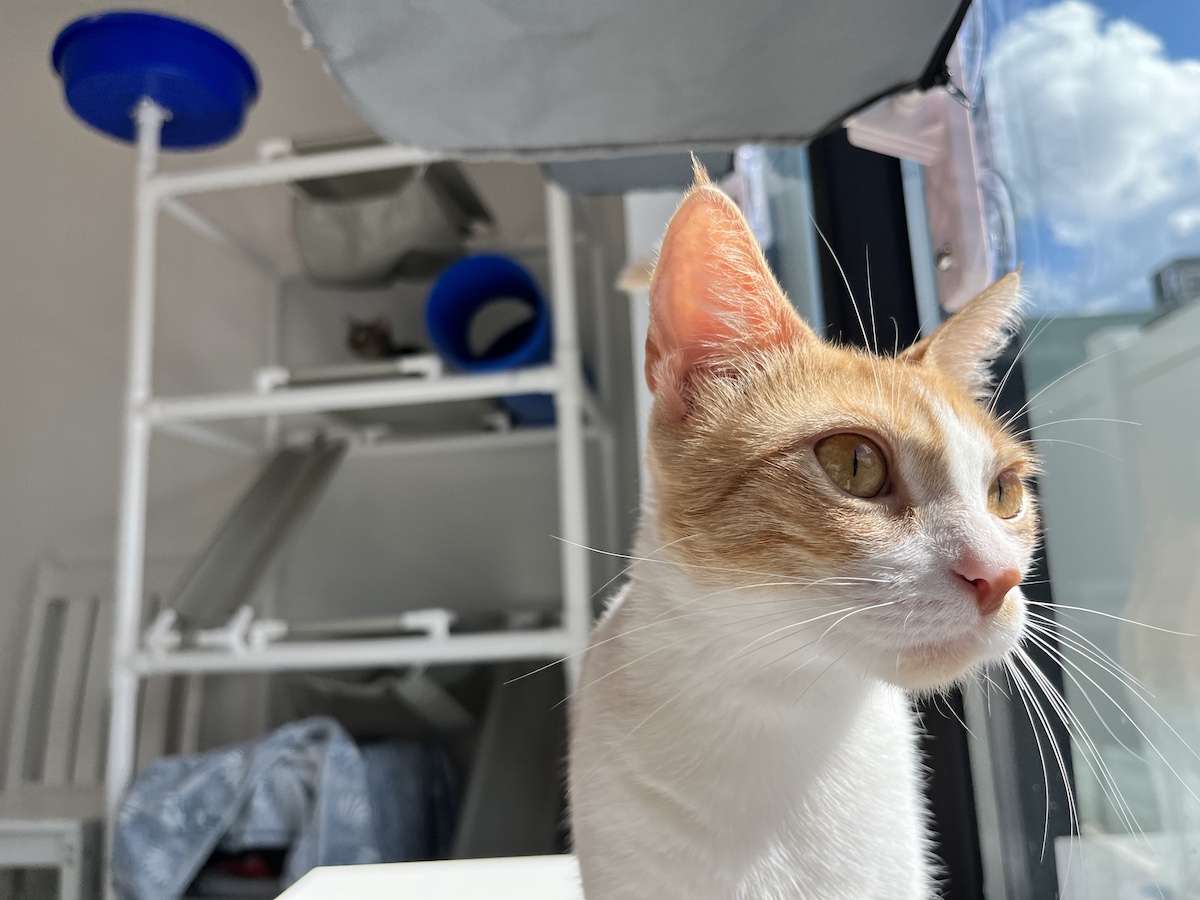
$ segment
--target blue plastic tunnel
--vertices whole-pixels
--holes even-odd
[[[551,357],[551,325],[549,308],[533,276],[514,260],[498,255],[484,254],[466,257],[450,266],[435,283],[428,297],[426,308],[427,331],[434,348],[453,368],[466,372],[494,372],[547,363]],[[481,348],[472,348],[470,338],[472,321],[492,303],[515,300],[528,306],[530,315],[497,336]],[[549,395],[531,394],[503,398],[503,402],[520,424],[547,424],[553,421],[553,401]]]

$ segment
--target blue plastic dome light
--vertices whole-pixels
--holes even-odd
[[[119,11],[83,17],[69,24],[58,35],[51,53],[52,66],[63,82],[66,102],[78,117],[97,130],[126,143],[136,139],[133,113],[141,99],[150,98],[169,113],[160,137],[163,148],[186,150],[212,147],[232,139],[242,128],[247,110],[257,99],[259,87],[255,70],[244,54],[217,33],[190,21],[161,14]]]

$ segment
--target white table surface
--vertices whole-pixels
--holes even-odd
[[[280,896],[279,900],[393,900],[402,897],[417,900],[583,900],[576,860],[573,856],[564,855],[333,867],[314,868]]]

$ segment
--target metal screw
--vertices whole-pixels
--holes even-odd
[[[953,268],[955,264],[955,260],[951,249],[947,246],[938,250],[935,256],[935,266],[937,270],[942,273],[947,272]]]

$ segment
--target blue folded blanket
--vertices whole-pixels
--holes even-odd
[[[128,900],[166,900],[181,896],[215,849],[233,853],[248,849],[289,848],[282,876],[288,885],[315,866],[389,862],[435,857],[447,846],[456,802],[455,778],[446,754],[432,746],[398,741],[376,744],[361,751],[337,723],[327,718],[313,718],[286,725],[261,740],[191,756],[163,758],[147,767],[132,783],[119,812],[113,847],[113,875],[119,894]]]

